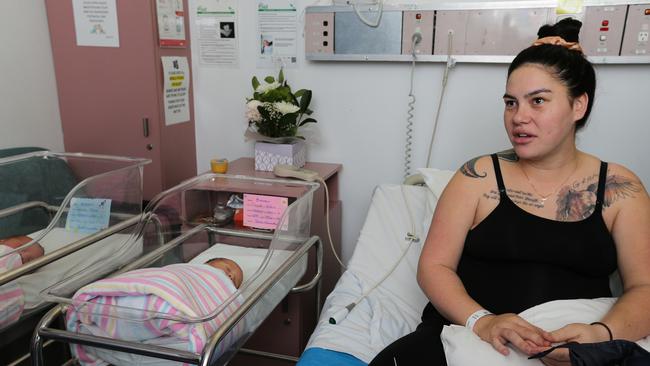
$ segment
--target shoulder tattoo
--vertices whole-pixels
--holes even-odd
[[[558,194],[556,216],[558,220],[567,221],[573,221],[583,219],[589,216],[595,208],[597,198],[598,182],[598,175],[592,175],[562,188]],[[605,186],[603,210],[618,201],[628,198],[634,198],[636,193],[640,192],[641,189],[638,183],[626,177],[614,174],[607,176]]]
[[[512,162],[517,162],[519,159],[515,152],[514,153],[514,149],[508,149],[510,150],[505,150],[497,153],[497,157],[501,160]]]
[[[464,175],[471,178],[483,178],[487,176],[487,175],[486,171],[481,174],[479,174],[476,170],[476,162],[483,156],[479,156],[468,161],[459,168],[460,172]]]
[[[479,156],[468,161],[459,168],[460,172],[464,175],[471,178],[485,178],[488,174],[485,172],[479,173],[476,169],[476,162],[483,156]],[[515,162],[519,160],[518,156],[516,154],[513,149],[505,150],[497,153],[498,159],[510,162]]]
[[[633,198],[635,197],[634,193],[640,192],[641,188],[639,184],[626,177],[618,175],[608,175],[606,181],[605,188],[604,201],[603,203],[604,207],[609,207],[615,202],[627,198]]]

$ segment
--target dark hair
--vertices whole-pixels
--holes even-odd
[[[560,80],[567,87],[571,100],[586,93],[588,97],[588,104],[584,116],[576,122],[576,131],[584,126],[589,116],[594,102],[596,82],[594,67],[585,57],[581,51],[571,50],[563,46],[546,44],[536,46],[530,46],[519,53],[510,65],[508,71],[508,77],[516,69],[526,64],[537,64],[542,65],[551,70],[556,78]],[[553,25],[543,25],[538,32],[538,39],[550,36],[560,36],[567,42],[579,42],[579,33],[582,23],[574,18],[566,18]]]

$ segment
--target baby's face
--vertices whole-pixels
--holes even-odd
[[[233,282],[236,288],[240,287],[243,280],[243,272],[240,266],[235,262],[229,259],[225,258],[219,258],[208,262],[207,264],[215,268],[223,270],[226,274]]]

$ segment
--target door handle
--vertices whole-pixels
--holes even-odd
[[[145,116],[142,120],[143,129],[143,133],[144,137],[149,137],[149,119],[146,117]]]

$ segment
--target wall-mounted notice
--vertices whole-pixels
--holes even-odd
[[[284,212],[288,206],[288,198],[284,197],[267,196],[250,194],[244,194],[243,223],[244,226],[262,229],[268,229],[272,230],[276,229]]]
[[[202,65],[234,66],[238,66],[238,49],[237,4],[237,0],[197,0],[196,17],[198,32],[199,58]]]
[[[119,47],[119,37],[116,7],[116,0],[72,0],[77,46]]]
[[[161,56],[163,70],[164,84],[164,91],[165,124],[168,125],[189,121],[190,117],[189,106],[189,88],[190,78],[188,62],[186,57],[172,56]]]
[[[258,46],[259,50],[257,66],[264,68],[274,68],[278,65],[285,67],[295,67],[297,64],[297,12],[294,0],[258,0],[258,38],[259,42]]]
[[[111,199],[89,198],[85,198],[73,197],[70,202],[70,208],[67,216],[66,225],[66,229],[73,232],[87,234],[94,233],[100,230],[107,228],[109,223],[111,208]]]
[[[156,0],[157,16],[159,43],[161,47],[183,47],[186,45],[183,0]]]

